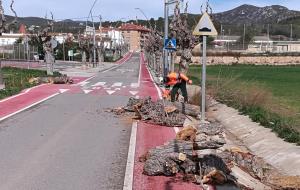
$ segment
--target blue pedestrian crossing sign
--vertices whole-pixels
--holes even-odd
[[[176,41],[176,39],[174,38],[170,39],[165,39],[164,48],[167,50],[171,50],[175,51],[176,49],[176,44],[177,46]]]

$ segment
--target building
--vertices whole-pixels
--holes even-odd
[[[221,35],[223,36],[218,36],[214,39],[214,43],[217,44],[223,44],[232,43],[236,43],[240,40],[241,36],[229,36]]]
[[[103,43],[105,49],[115,49],[125,43],[124,38],[122,32],[118,29],[111,27],[103,27],[96,30],[95,31],[95,36],[96,42],[99,46],[100,44],[101,39]],[[94,33],[94,28],[92,27],[87,26],[85,33],[84,32],[85,36],[90,36],[92,37]]]
[[[70,41],[74,41],[75,39],[74,35],[71,33],[52,33],[53,36],[55,36],[56,41],[61,44],[62,44],[69,40]]]
[[[149,36],[150,30],[142,26],[131,23],[130,24],[126,23],[128,24],[124,24],[119,28],[121,32],[122,30],[122,34],[124,37],[125,43],[129,44],[129,50],[132,51],[139,51],[143,49],[145,42],[148,38]]]
[[[26,37],[25,36],[25,34],[19,33],[15,34],[9,33],[3,33],[0,37],[0,46],[11,45],[15,44],[15,43],[18,39]]]
[[[116,49],[116,48],[121,46],[125,44],[124,36],[123,36],[122,32],[118,29],[111,27],[103,27],[97,31],[97,33],[101,34],[102,38],[105,39],[110,39],[108,40],[104,40],[104,47],[107,49]]]
[[[274,42],[273,48],[273,52],[279,53],[294,52],[300,52],[300,41],[278,41]]]
[[[273,46],[274,42],[270,37],[266,36],[254,36],[252,40],[252,43],[248,45],[248,47],[247,51],[250,52],[256,53],[265,52],[273,52]]]
[[[284,38],[283,36],[276,36],[271,38],[266,36],[256,36],[253,38],[253,42],[248,46],[248,50],[247,51],[255,53],[269,52],[276,53],[285,53],[300,52],[300,41],[289,41],[287,37]],[[280,40],[277,39],[284,39],[284,41]]]
[[[224,35],[220,35],[216,37],[213,42],[214,46],[215,49],[220,50],[229,50],[230,48],[234,48],[239,40],[240,40],[241,37],[239,36],[230,36]]]

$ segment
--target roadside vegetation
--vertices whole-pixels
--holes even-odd
[[[207,71],[208,79],[208,93],[220,102],[237,109],[243,114],[248,115],[254,121],[273,130],[280,137],[287,141],[300,145],[300,66],[265,66],[243,65],[219,66],[208,66]],[[201,66],[190,66],[189,75],[194,82],[194,84],[200,84],[201,72]]]
[[[46,77],[48,72],[40,70],[24,69],[9,67],[5,67],[1,69],[4,77],[5,85],[5,89],[0,90],[0,99],[2,99],[16,94],[27,88],[34,86],[34,84],[29,84],[29,79],[35,77]],[[61,75],[55,71],[54,75],[59,76],[57,75]]]

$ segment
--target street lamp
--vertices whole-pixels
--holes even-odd
[[[92,12],[98,0],[94,0],[94,2],[89,12],[88,18],[91,16],[92,21],[93,25],[93,51],[94,61],[93,66],[95,66],[96,62],[96,47],[95,49],[96,43],[95,30],[95,26]],[[86,21],[86,25],[87,27],[87,23]]]
[[[137,10],[141,12],[146,19],[148,23],[151,30],[153,30],[153,28],[150,22],[150,21],[144,12],[141,8],[135,8],[135,10]]]

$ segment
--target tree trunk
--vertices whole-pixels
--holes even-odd
[[[47,71],[47,75],[53,75],[54,67],[54,57],[51,52],[47,52],[45,53],[46,59]]]
[[[198,106],[193,105],[189,104],[184,104],[185,114],[193,117],[198,117],[200,114],[200,107]],[[183,107],[182,103],[178,102],[174,102],[172,103],[168,102],[167,104],[169,105],[173,105],[179,110],[182,112]]]
[[[86,59],[86,52],[84,50],[82,53],[82,64],[85,65],[87,64]]]
[[[2,68],[1,62],[0,60],[0,90],[4,88],[5,88],[5,86],[2,73],[2,69],[1,66]]]
[[[97,51],[98,53],[98,62],[100,66],[102,63],[102,55],[100,47]]]

